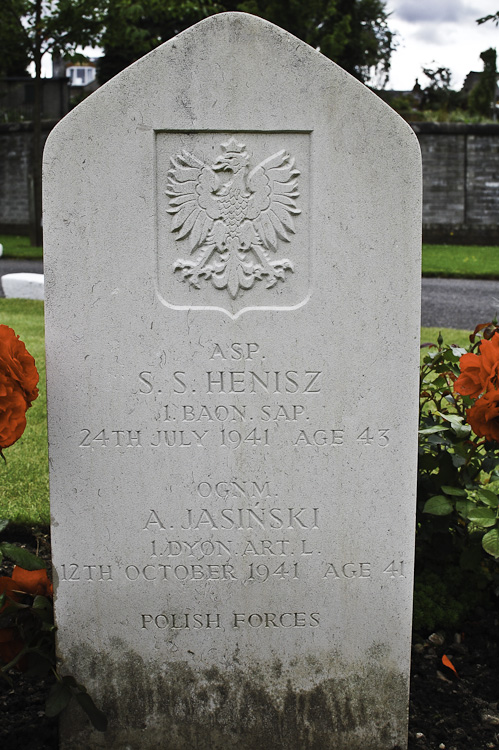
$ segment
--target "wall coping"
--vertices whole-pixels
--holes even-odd
[[[33,123],[30,121],[25,121],[21,122],[0,123],[0,134],[22,132],[32,132],[33,128]],[[47,120],[43,119],[41,125],[43,131],[48,133],[61,119],[53,119]]]
[[[408,122],[416,134],[425,134],[446,135],[450,134],[459,135],[499,135],[499,123],[483,123],[479,124],[463,123],[416,122]]]

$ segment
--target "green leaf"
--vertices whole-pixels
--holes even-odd
[[[478,494],[481,500],[491,507],[496,508],[498,507],[499,500],[496,494],[490,490],[482,488],[478,490]]]
[[[452,462],[454,467],[458,468],[466,464],[466,460],[467,459],[462,456],[457,454],[453,454],[452,457]]]
[[[461,426],[461,425],[463,421],[463,417],[453,414],[446,414],[439,412],[437,412],[438,415],[453,425],[457,425]]]
[[[419,430],[419,434],[423,435],[427,435],[435,433],[440,433],[448,430],[449,428],[447,426],[443,425],[436,425],[431,427]]]
[[[443,445],[449,447],[452,445],[451,441],[449,440],[445,437],[437,435],[430,435],[427,440],[428,443],[434,445]]]
[[[496,512],[494,509],[486,507],[476,507],[468,513],[467,518],[471,521],[480,525],[484,527],[494,526],[496,522],[497,517]]]
[[[48,598],[41,595],[37,595],[34,599],[32,607],[33,609],[46,610],[52,610],[52,604]]]
[[[22,548],[6,542],[0,543],[0,549],[5,556],[24,569],[31,571],[46,568],[46,564],[42,559]]]
[[[482,539],[482,545],[486,552],[498,559],[499,555],[499,530],[497,527],[487,532]]]
[[[444,487],[444,484],[441,488],[444,493],[448,495],[455,496],[466,496],[466,492],[464,489],[445,485]]]
[[[446,496],[441,495],[430,497],[425,504],[423,511],[425,513],[442,516],[450,514],[454,507],[452,502]]]
[[[72,693],[70,687],[62,682],[58,682],[54,685],[53,685],[47,698],[45,705],[45,712],[48,717],[53,717],[59,714],[68,704],[72,696]]]
[[[74,694],[76,699],[85,711],[94,727],[99,731],[103,732],[106,731],[108,722],[105,714],[96,707],[91,697],[85,692],[78,692]]]
[[[468,500],[458,499],[456,502],[456,510],[463,518],[467,519],[470,511],[476,507],[474,503]]]
[[[8,526],[9,522],[9,520],[8,519],[0,518],[0,532],[4,531],[7,526]]]
[[[452,428],[457,437],[462,439],[468,437],[471,433],[471,428],[468,424],[463,425],[453,424]]]

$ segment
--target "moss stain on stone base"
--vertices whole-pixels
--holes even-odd
[[[277,663],[252,665],[246,672],[234,661],[222,671],[218,666],[198,669],[196,663],[176,662],[161,665],[146,663],[135,653],[126,651],[122,643],[113,645],[112,654],[120,654],[120,660],[82,647],[73,651],[70,669],[88,688],[109,719],[109,728],[104,735],[93,731],[86,717],[75,705],[61,719],[61,750],[218,750],[262,750],[268,747],[278,750],[404,750],[407,745],[407,684],[403,675],[371,654],[367,661],[347,677],[334,656],[320,660],[305,657],[291,667]]]

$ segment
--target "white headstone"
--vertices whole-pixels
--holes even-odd
[[[62,667],[84,683],[110,721],[104,737],[94,730],[77,706],[66,717],[61,727],[62,748],[244,750],[383,750],[406,747],[417,438],[420,247],[420,167],[417,140],[410,127],[368,89],[310,47],[271,24],[249,15],[230,13],[209,18],[149,54],[113,79],[67,116],[50,135],[45,152],[45,246],[47,353],[53,553],[57,585],[56,611]]]
[[[16,298],[44,300],[44,275],[39,273],[21,272],[5,274],[1,277],[1,284],[6,298]]]

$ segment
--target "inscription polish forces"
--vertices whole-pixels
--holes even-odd
[[[273,613],[255,613],[247,614],[234,612],[228,623],[231,627],[240,629],[245,627],[254,628],[279,628],[316,627],[320,625],[320,613],[291,612]],[[222,628],[222,616],[218,613],[214,614],[210,613],[205,614],[197,613],[176,613],[168,614],[162,613],[157,615],[147,614],[141,614],[142,629],[154,629],[165,630]]]

